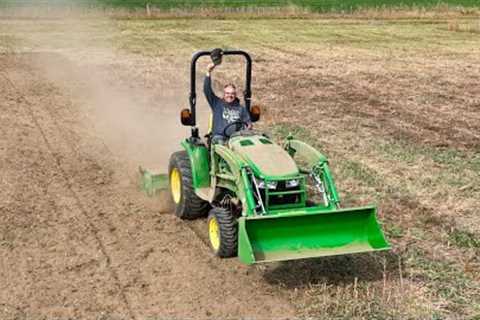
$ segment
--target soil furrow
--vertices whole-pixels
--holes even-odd
[[[107,266],[116,285],[119,291],[121,299],[128,311],[129,318],[134,319],[136,318],[133,312],[127,297],[122,286],[117,273],[115,269],[112,265],[112,259],[107,250],[105,244],[99,235],[99,231],[92,222],[82,201],[77,193],[72,186],[71,179],[63,167],[59,157],[52,146],[52,144],[38,120],[33,109],[33,104],[28,99],[15,85],[10,79],[7,74],[3,74],[3,77],[8,84],[16,91],[20,100],[24,103],[33,122],[41,135],[43,140],[51,155],[54,158],[57,169],[61,174],[70,193],[76,201],[76,206],[77,206],[87,222],[96,240],[98,246],[103,255],[106,259]]]

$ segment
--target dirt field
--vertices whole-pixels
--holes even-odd
[[[477,211],[480,201],[480,38],[474,27],[478,20],[457,18],[453,20],[225,20],[112,20],[7,19],[0,21],[0,189],[0,319],[60,319],[243,318],[266,319],[293,318],[370,318],[465,319],[480,316],[480,222]],[[390,252],[246,267],[235,259],[219,260],[212,255],[205,240],[205,221],[183,222],[173,217],[167,197],[148,199],[136,188],[136,169],[141,164],[162,169],[188,130],[178,124],[178,111],[187,104],[189,57],[194,50],[219,46],[245,48],[255,55],[254,97],[265,109],[262,127],[278,136],[290,132],[317,145],[331,158],[338,186],[346,205],[378,202],[381,221],[394,249]],[[240,75],[222,67],[218,78],[239,81]],[[205,120],[207,110],[203,100],[201,118]]]

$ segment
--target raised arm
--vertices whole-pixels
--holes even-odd
[[[215,94],[213,91],[211,83],[211,73],[216,65],[210,64],[208,67],[206,76],[204,82],[204,93],[207,100],[212,110],[214,110],[218,104],[219,99]]]
[[[252,128],[252,124],[250,116],[248,110],[244,107],[242,107],[241,118],[242,121],[248,124],[248,128]]]

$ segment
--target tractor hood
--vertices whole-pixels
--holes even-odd
[[[232,138],[229,143],[232,150],[246,161],[253,170],[260,176],[272,178],[285,178],[283,177],[298,175],[299,171],[295,163],[289,154],[284,149],[267,138],[260,135],[253,136],[244,136]]]

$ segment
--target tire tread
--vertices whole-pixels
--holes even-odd
[[[237,256],[238,236],[238,228],[236,220],[228,209],[220,207],[213,207],[209,213],[209,221],[214,215],[219,225],[220,231],[220,247],[216,253],[218,256],[223,258]]]
[[[206,215],[210,207],[209,202],[198,197],[195,193],[193,186],[193,180],[190,159],[186,151],[179,151],[172,154],[169,165],[169,176],[172,169],[175,167],[180,171],[181,179],[181,194],[180,203],[175,205],[175,214],[182,219],[192,220]]]

